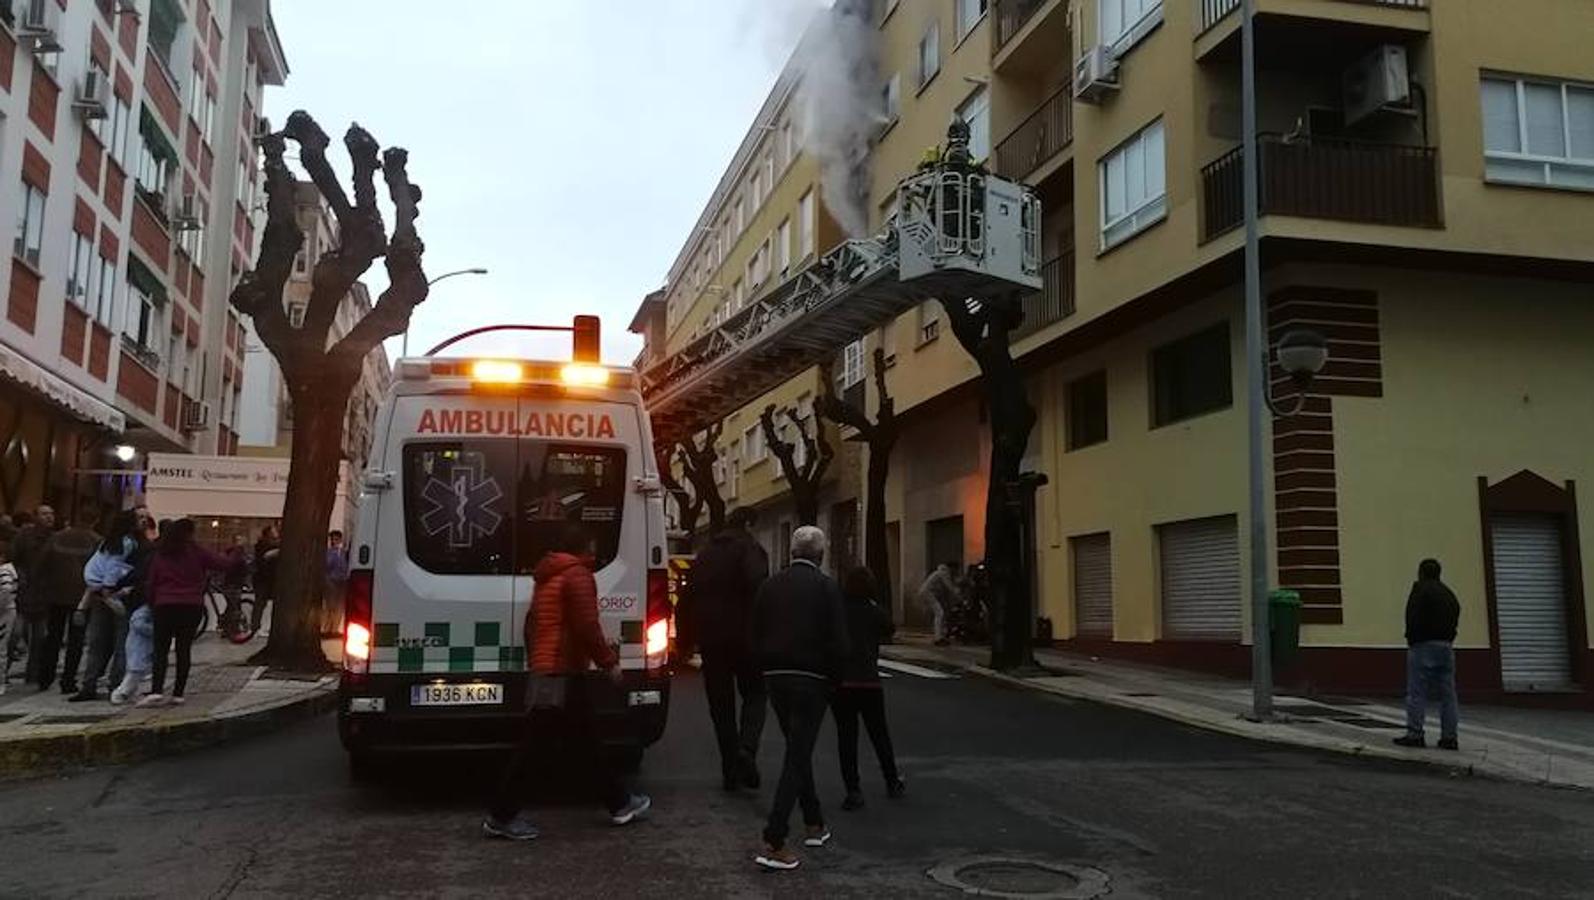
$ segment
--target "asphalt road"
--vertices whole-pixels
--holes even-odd
[[[793,873],[761,873],[750,862],[779,753],[773,721],[765,740],[763,794],[728,796],[719,791],[705,708],[695,674],[680,678],[668,734],[644,764],[643,786],[656,800],[652,818],[629,829],[613,830],[556,775],[557,795],[536,813],[545,835],[528,845],[488,841],[478,831],[481,807],[495,780],[497,759],[465,756],[422,759],[396,768],[376,785],[351,785],[330,716],[247,743],[68,777],[0,784],[0,896],[607,896],[612,897],[811,896],[957,896],[926,875],[937,864],[984,855],[1051,861],[1105,872],[1112,897],[1594,897],[1594,796],[1286,750],[1206,733],[1137,714],[1003,687],[973,678],[929,679],[899,673],[887,683],[889,710],[910,792],[906,800],[888,801],[876,773],[866,771],[867,810],[841,813],[833,734],[827,723],[816,768],[836,839]],[[978,874],[985,886],[1045,886],[1050,875],[1009,869]]]

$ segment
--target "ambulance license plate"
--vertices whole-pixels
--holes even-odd
[[[499,705],[503,703],[503,684],[460,683],[413,685],[411,689],[411,706],[450,706]]]

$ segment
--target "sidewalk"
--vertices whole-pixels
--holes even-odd
[[[197,747],[273,729],[335,706],[337,676],[301,677],[272,673],[247,663],[247,658],[264,646],[265,632],[241,647],[222,640],[214,632],[201,635],[194,645],[192,669],[183,706],[141,709],[129,704],[114,707],[106,699],[70,704],[56,687],[41,693],[32,685],[22,683],[22,663],[14,668],[8,693],[0,697],[0,779],[87,765],[114,764]],[[325,650],[335,663],[339,648],[336,641],[327,641]]]
[[[1196,727],[1254,739],[1350,754],[1424,763],[1453,771],[1549,785],[1594,789],[1594,712],[1463,705],[1459,752],[1395,747],[1390,741],[1404,732],[1404,708],[1390,701],[1346,698],[1312,699],[1280,693],[1274,701],[1280,721],[1265,724],[1250,721],[1251,693],[1247,682],[1200,673],[1154,667],[1051,650],[1036,650],[1037,661],[1055,675],[1018,679],[987,670],[988,648],[973,646],[933,647],[926,636],[898,633],[899,644],[880,648],[883,656],[899,660],[938,663],[1045,692],[1141,711]],[[1431,730],[1437,732],[1436,707],[1430,711]]]

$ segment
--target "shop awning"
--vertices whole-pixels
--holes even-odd
[[[9,347],[0,344],[0,376],[41,396],[80,420],[118,434],[126,430],[126,419],[119,410],[44,369]]]

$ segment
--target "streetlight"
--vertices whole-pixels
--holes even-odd
[[[448,278],[460,275],[484,275],[488,273],[488,269],[481,267],[475,267],[448,272],[431,279],[427,283],[428,287]],[[407,323],[401,346],[401,358],[407,355],[409,326]]]
[[[113,448],[113,453],[116,459],[123,463],[128,463],[132,461],[136,454],[136,450],[132,445],[122,444]]]

